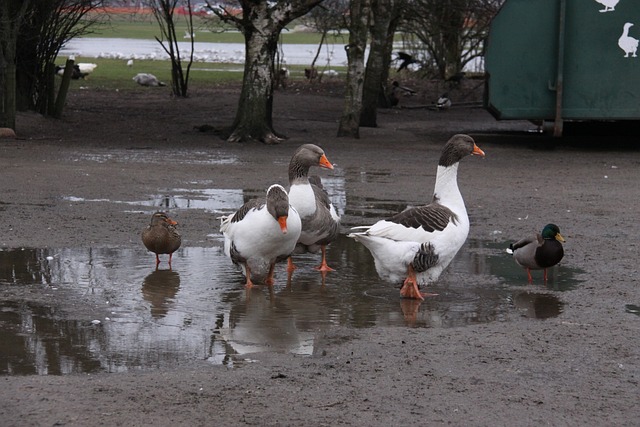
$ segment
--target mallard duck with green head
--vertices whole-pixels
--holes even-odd
[[[541,232],[511,244],[507,252],[512,254],[516,262],[527,270],[528,278],[528,282],[532,282],[531,270],[544,270],[544,281],[547,282],[547,269],[556,265],[561,261],[564,255],[564,251],[562,243],[566,242],[561,234],[558,226],[554,224],[547,224]]]

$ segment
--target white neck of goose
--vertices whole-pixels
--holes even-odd
[[[463,199],[458,187],[457,179],[457,175],[459,163],[456,163],[450,166],[438,166],[434,191],[434,199],[437,198],[440,204],[446,205],[451,208],[458,208],[466,211]]]

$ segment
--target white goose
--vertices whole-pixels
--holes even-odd
[[[304,144],[295,151],[291,159],[289,167],[289,180],[290,184],[289,199],[291,204],[298,212],[302,221],[302,230],[295,253],[316,252],[320,249],[322,253],[321,265],[316,268],[321,271],[333,271],[326,263],[326,246],[338,237],[340,219],[320,181],[319,177],[313,177],[311,183],[308,175],[310,167],[317,166],[324,168],[333,169],[333,165],[328,160],[323,150],[315,144]],[[293,262],[289,259],[289,271],[295,269]]]
[[[349,236],[365,245],[373,255],[377,272],[382,278],[395,282],[404,281],[400,292],[403,297],[419,299],[424,299],[419,289],[419,284],[427,284],[437,280],[443,270],[447,267],[466,240],[469,229],[469,221],[464,202],[457,183],[457,172],[460,160],[470,154],[484,156],[484,152],[478,147],[470,136],[458,134],[452,137],[444,146],[438,165],[433,200],[431,204],[425,206],[410,208],[387,219],[379,221],[371,226],[357,227]]]
[[[639,40],[629,36],[629,29],[635,24],[631,23],[625,23],[623,27],[623,33],[619,39],[618,42],[619,47],[625,52],[625,57],[629,57],[630,53],[632,57],[637,57],[636,53],[639,45]]]
[[[272,285],[275,263],[287,259],[294,250],[301,231],[301,220],[296,209],[290,206],[288,195],[282,186],[274,184],[267,191],[266,198],[253,199],[244,204],[239,210],[232,215],[220,217],[221,222],[220,229],[224,236],[224,253],[231,258],[234,264],[240,264],[247,281],[245,286],[251,288],[254,281]]]
[[[448,110],[452,105],[451,99],[449,98],[447,93],[445,93],[440,96],[436,102],[436,108],[439,110]]]
[[[135,82],[142,86],[152,87],[165,86],[167,85],[163,82],[162,82],[154,75],[150,73],[139,73],[131,79],[135,81]]]

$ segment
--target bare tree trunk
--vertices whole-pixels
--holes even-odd
[[[27,12],[20,25],[16,54],[16,64],[17,68],[16,81],[16,97],[17,109],[21,111],[29,109],[44,115],[53,114],[53,103],[49,99],[55,91],[55,61],[61,48],[68,40],[88,33],[91,27],[104,18],[101,14],[90,14],[88,13],[102,6],[102,0],[31,0]]]
[[[321,34],[321,38],[315,55],[310,65],[310,70],[309,81],[313,82],[318,75],[315,65],[320,54],[326,38],[327,33],[327,29],[323,29]]]
[[[462,35],[459,29],[464,28],[465,17],[464,13],[466,2],[465,0],[454,1],[454,6],[448,12],[446,19],[450,24],[442,34],[443,45],[445,49],[443,57],[443,62],[439,66],[441,74],[444,79],[448,79],[462,70],[461,58],[462,54],[462,47],[461,43]]]
[[[401,32],[418,38],[423,49],[423,59],[433,75],[443,79],[448,79],[462,71],[467,63],[480,55],[490,26],[491,20],[503,2],[502,0],[422,0],[406,2],[405,10],[406,19],[402,24]]]
[[[17,41],[20,25],[29,5],[30,0],[2,0],[0,3],[0,127],[6,127],[16,130],[16,63]]]
[[[292,0],[285,2],[276,2],[270,5],[266,0],[240,0],[243,11],[240,17],[218,10],[213,10],[222,20],[233,23],[245,36],[245,64],[242,88],[239,102],[231,133],[227,140],[228,142],[258,141],[268,144],[276,144],[285,137],[277,134],[273,128],[272,118],[275,83],[275,56],[277,51],[279,35],[284,27],[293,20],[305,14],[324,0]]]
[[[270,33],[261,29],[257,29],[246,35],[245,47],[246,51],[245,67],[239,105],[233,125],[233,131],[227,142],[240,142],[250,140],[254,140],[270,144],[276,144],[283,140],[281,136],[277,135],[272,126],[273,99],[274,89],[274,63],[279,33]]]
[[[337,136],[359,138],[359,127],[362,108],[362,101],[365,69],[364,61],[367,37],[370,8],[370,0],[352,0],[350,8],[350,23],[349,28],[350,32],[349,43],[345,48],[347,51],[348,67],[344,110],[339,125]]]
[[[16,90],[15,81],[16,64],[6,60],[3,56],[0,60],[0,86],[0,97],[1,101],[0,108],[0,128],[10,128],[16,131]]]
[[[363,92],[363,101],[360,125],[364,127],[377,127],[377,109],[379,105],[387,107],[388,101],[386,97],[387,81],[391,59],[393,38],[399,17],[399,4],[403,0],[372,0],[372,23],[370,27],[371,43],[366,68]]]
[[[187,66],[186,73],[183,69],[181,56],[178,44],[174,16],[174,12],[179,0],[158,0],[160,1],[151,3],[153,13],[160,27],[163,39],[155,38],[169,56],[171,61],[172,91],[175,96],[182,97],[187,97],[188,93],[188,84],[190,69],[193,62],[194,42],[193,14],[192,11],[191,0],[187,0],[186,5],[188,9],[188,15],[187,30],[191,43],[190,57]]]

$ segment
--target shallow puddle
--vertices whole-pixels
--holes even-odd
[[[510,242],[494,241],[488,241],[469,239],[465,246],[471,258],[469,268],[479,273],[496,277],[506,284],[516,286],[531,286],[538,290],[543,289],[558,291],[565,291],[575,288],[580,282],[575,276],[583,271],[564,266],[562,262],[558,265],[548,269],[548,283],[543,283],[543,270],[532,270],[533,283],[528,285],[526,270],[515,263],[512,256],[506,252]]]
[[[64,195],[62,199],[71,202],[79,203],[86,202],[98,202],[119,204],[128,206],[151,207],[166,209],[202,209],[208,212],[229,214],[234,211],[250,199],[265,196],[266,189],[229,189],[207,188],[174,188],[165,190],[163,194],[157,194],[149,195],[147,199],[130,201],[120,200],[83,198],[73,195]],[[339,176],[323,177],[322,184],[331,194],[331,200],[340,216],[345,215],[346,204],[345,179]]]
[[[232,189],[168,189],[165,194],[151,195],[146,200],[128,201],[124,201],[104,199],[89,199],[73,196],[64,196],[63,199],[72,202],[104,202],[135,206],[146,206],[167,209],[201,209],[212,212],[230,211],[242,205],[245,201],[245,191]]]
[[[0,373],[12,375],[37,374],[56,374],[154,369],[200,360],[231,365],[244,362],[250,353],[264,351],[312,354],[318,332],[336,325],[355,327],[398,326],[441,328],[496,321],[507,321],[514,316],[541,318],[557,316],[562,311],[562,302],[547,289],[565,289],[575,285],[574,271],[561,266],[554,268],[547,288],[539,284],[527,285],[525,274],[497,243],[468,241],[439,283],[428,289],[438,295],[422,302],[400,299],[399,288],[381,281],[376,274],[372,258],[363,246],[343,236],[329,248],[328,263],[338,270],[324,275],[312,269],[318,262],[318,256],[298,257],[298,268],[289,280],[283,264],[278,265],[274,288],[257,286],[250,290],[244,288],[242,275],[222,253],[221,248],[185,247],[174,254],[173,270],[168,270],[165,260],[156,271],[154,256],[142,248],[22,249],[0,251],[0,288],[4,295],[0,308]],[[50,305],[48,295],[63,295],[62,306]]]
[[[633,314],[640,316],[640,306],[632,304],[626,304],[625,307],[625,312]]]
[[[394,326],[426,328],[444,328],[512,319],[519,316],[542,319],[559,315],[563,307],[555,292],[576,287],[575,271],[561,265],[550,269],[549,282],[542,285],[542,272],[534,272],[534,284],[527,284],[527,275],[505,251],[508,242],[469,240],[441,279],[427,290],[439,294],[422,302],[399,298],[399,286],[391,286],[378,278],[371,255],[365,247],[344,236],[330,246],[327,262],[338,271],[323,275],[311,268],[319,263],[319,256],[311,255],[297,258],[298,269],[288,278],[283,264],[278,265],[273,288],[259,286],[247,291],[240,271],[222,254],[222,236],[214,234],[215,248],[185,247],[174,254],[173,270],[167,270],[166,259],[156,271],[154,257],[140,245],[134,248],[69,248],[0,250],[0,373],[12,375],[144,370],[177,365],[199,360],[228,365],[243,363],[254,352],[314,353],[316,339],[323,330],[338,325],[353,327]],[[64,199],[77,203],[105,202],[140,208],[183,209],[202,209],[217,215],[230,213],[251,198],[264,195],[264,189],[174,188],[138,201],[94,200],[68,195]],[[340,170],[322,180],[345,223],[367,223],[367,218],[382,218],[406,208],[406,202],[351,198],[347,207],[345,172]],[[374,172],[349,178],[376,182],[390,179],[388,171]],[[154,160],[150,150],[132,150],[126,154],[135,162],[138,156]],[[202,159],[206,162],[238,162],[215,153]],[[111,161],[110,154],[102,154],[90,160]],[[53,306],[52,300],[64,302]]]
[[[157,163],[198,164],[221,165],[238,164],[242,163],[238,157],[221,151],[188,151],[184,150],[160,151],[147,148],[145,149],[115,150],[89,152],[85,151],[74,155],[71,161],[89,161],[99,163],[106,163],[111,161],[126,162],[142,162]]]

